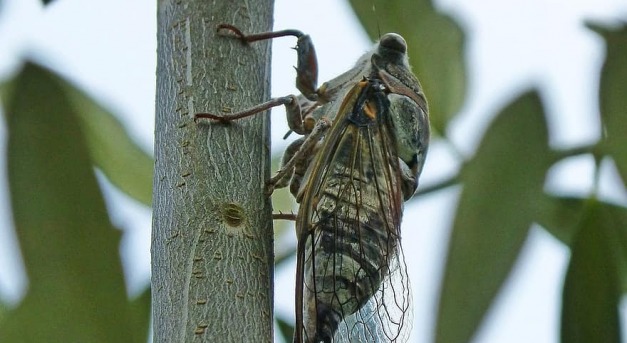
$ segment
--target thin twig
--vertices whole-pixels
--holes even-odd
[[[458,174],[435,184],[427,186],[422,188],[416,193],[414,198],[438,191],[455,185],[459,183],[460,179]]]

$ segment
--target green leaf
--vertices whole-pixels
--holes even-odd
[[[536,221],[541,225],[550,233],[565,244],[569,246],[580,225],[583,218],[583,211],[586,199],[570,197],[562,197],[545,195],[542,200],[539,215]]]
[[[290,324],[285,320],[277,316],[276,319],[281,335],[283,338],[285,342],[292,342],[292,340],[294,333],[294,326]]]
[[[600,91],[600,105],[603,124],[607,138],[602,146],[603,151],[610,154],[613,158],[621,175],[624,182],[627,182],[627,69],[625,65],[625,56],[627,56],[627,26],[623,26],[620,30],[612,31],[599,28],[596,28],[597,32],[601,33],[607,44],[607,56],[601,72]]]
[[[272,195],[272,203],[275,214],[293,214],[296,203],[294,198],[290,192],[289,185],[287,187],[278,189],[275,190]],[[275,247],[275,257],[274,261],[276,269],[285,262],[294,260],[296,255],[296,244],[277,244]],[[285,241],[283,238],[287,235],[294,235],[294,221],[285,219],[277,219],[273,221],[273,226],[276,242]],[[279,170],[282,156],[276,154],[272,156],[272,170]]]
[[[621,293],[627,293],[627,208],[619,206],[601,203],[599,205],[603,205],[602,212],[607,222],[608,220],[615,231],[610,232],[613,234],[612,241],[614,243],[616,267],[620,276]]]
[[[292,261],[296,259],[296,246],[291,246],[281,251],[281,252],[276,254],[275,259],[275,268],[281,267],[280,266],[284,263],[290,261]]]
[[[293,196],[290,192],[290,184],[287,187],[274,190],[272,194],[273,211],[278,214],[292,214],[297,205]],[[294,222],[290,220],[274,220],[274,226],[275,240],[286,234],[293,234],[294,230]],[[271,168],[274,172],[280,169],[282,155],[276,154],[272,156]]]
[[[546,230],[569,247],[573,244],[574,239],[582,225],[586,213],[585,209],[589,199],[553,196],[546,195],[541,204],[541,210],[538,219],[538,223],[543,226]],[[617,254],[615,259],[619,273],[622,292],[627,292],[627,208],[613,204],[599,201],[596,205],[603,209],[603,213],[607,218],[615,223],[616,233],[616,248]]]
[[[121,233],[110,224],[103,199],[95,177],[76,109],[72,106],[62,82],[49,71],[28,62],[13,82],[12,97],[8,99],[6,112],[8,132],[7,162],[11,204],[16,231],[29,282],[28,293],[16,309],[11,311],[0,325],[0,342],[134,342],[124,281],[118,250]]]
[[[463,53],[464,47],[464,34],[458,24],[448,16],[436,11],[429,0],[403,0],[376,2],[357,0],[350,0],[351,4],[360,21],[372,39],[376,40],[383,34],[387,32],[396,32],[402,35],[408,43],[409,55],[413,70],[420,80],[424,89],[429,105],[431,124],[436,132],[443,133],[448,122],[459,110],[465,97],[466,75]],[[373,4],[376,4],[376,11],[373,10]]]
[[[589,342],[619,343],[621,338],[618,307],[620,299],[620,292],[615,260],[616,243],[613,237],[616,231],[616,225],[597,203],[592,203],[588,209],[584,220],[574,239],[571,251],[571,259],[566,275],[562,301],[562,314],[561,341],[570,343]]]
[[[148,341],[151,313],[151,288],[147,287],[142,293],[130,302],[130,306],[133,323],[133,330],[136,334],[137,342],[144,343]]]
[[[9,311],[7,304],[0,300],[0,326],[1,328],[1,323],[4,321],[7,316],[7,314]]]
[[[547,145],[547,131],[540,99],[536,93],[527,93],[509,106],[497,117],[485,135],[474,158],[462,169],[461,176],[463,188],[457,211],[449,244],[447,263],[441,291],[436,337],[438,343],[462,343],[469,342],[511,269],[528,234],[529,228],[538,212],[538,205],[543,196],[543,186],[546,173],[550,165],[551,155]]]
[[[139,201],[147,206],[151,206],[152,190],[152,181],[154,161],[152,157],[141,149],[130,137],[123,126],[115,116],[84,93],[67,82],[61,80],[62,86],[71,101],[80,121],[92,161],[114,185],[131,197]]]
[[[122,124],[113,114],[83,92],[65,80],[59,79],[58,82],[67,96],[72,108],[76,113],[84,135],[89,153],[93,164],[100,169],[112,184],[131,197],[147,206],[151,206],[154,159],[136,144],[125,129]],[[1,87],[3,98],[11,98],[13,85],[9,83]]]

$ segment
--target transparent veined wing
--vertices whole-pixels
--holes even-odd
[[[404,179],[396,149],[393,126],[388,115],[390,106],[385,87],[381,81],[374,79],[358,82],[346,95],[332,126],[306,173],[300,194],[301,204],[297,218],[298,247],[296,315],[297,319],[295,342],[403,342],[408,336],[410,325],[410,288],[400,242],[400,226],[403,204],[403,182],[416,182]]]

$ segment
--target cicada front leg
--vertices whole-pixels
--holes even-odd
[[[194,120],[205,119],[226,123],[257,114],[278,106],[285,106],[288,125],[290,129],[289,133],[294,132],[306,136],[291,144],[287,150],[280,169],[275,176],[267,182],[267,193],[271,194],[274,189],[288,186],[295,170],[305,170],[307,161],[306,157],[321,138],[325,130],[330,126],[330,122],[324,120],[314,119],[311,113],[320,106],[321,102],[317,85],[317,61],[314,47],[309,36],[297,30],[287,30],[246,35],[236,27],[228,24],[220,24],[217,31],[223,33],[229,32],[246,44],[257,41],[287,36],[294,36],[298,38],[296,49],[297,53],[297,67],[296,86],[302,94],[297,96],[292,95],[276,98],[242,111],[223,115],[208,113],[199,113],[195,114]],[[322,87],[321,92],[325,91],[326,87]]]
[[[220,24],[217,29],[223,36],[230,32],[230,36],[238,39],[246,44],[258,41],[288,36],[293,36],[297,38],[297,44],[295,48],[297,52],[296,81],[296,86],[302,95],[276,98],[242,112],[221,116],[205,113],[197,114],[195,118],[206,118],[226,122],[255,114],[280,105],[286,105],[287,119],[290,130],[302,135],[307,134],[312,131],[315,121],[308,115],[321,105],[329,101],[330,92],[324,83],[319,89],[317,85],[318,71],[316,53],[310,37],[298,30],[287,30],[249,34],[245,34],[235,26],[228,24]]]
[[[297,73],[296,80],[296,88],[308,99],[315,102],[318,98],[317,90],[317,80],[318,74],[316,53],[312,42],[310,36],[303,33],[297,30],[285,30],[252,34],[245,34],[235,26],[228,24],[222,24],[218,26],[218,32],[223,31],[230,31],[239,39],[245,43],[249,43],[264,40],[288,36],[293,36],[297,38],[297,44],[295,48],[297,52],[297,64],[296,69]]]

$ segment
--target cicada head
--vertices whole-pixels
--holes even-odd
[[[418,179],[422,169],[426,156],[430,134],[427,102],[419,82],[411,70],[407,53],[407,44],[404,38],[395,33],[388,33],[381,37],[372,53],[371,59],[372,69],[371,77],[382,80],[388,90],[389,108],[389,119],[396,143],[396,153],[402,162],[401,166],[402,172],[408,176],[405,180],[411,180],[403,183],[403,192],[405,200],[410,198],[417,187]]]
[[[373,55],[373,63],[377,64],[375,58],[388,63],[402,65],[409,69],[409,66],[407,52],[407,44],[404,38],[398,34],[394,33],[389,33],[382,36],[375,48],[375,52]]]

